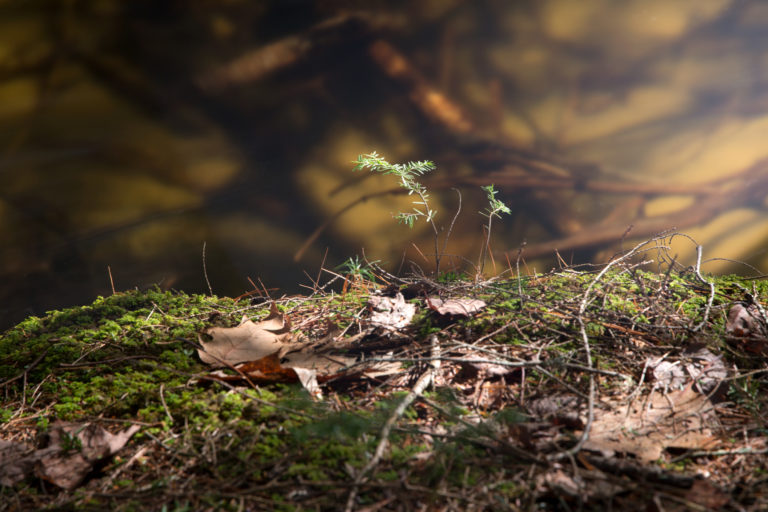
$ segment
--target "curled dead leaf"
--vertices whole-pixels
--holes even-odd
[[[35,450],[24,444],[0,440],[0,485],[14,485],[34,472],[37,476],[62,488],[69,490],[76,488],[92,470],[94,465],[121,450],[132,436],[141,428],[136,424],[114,435],[98,425],[82,423],[55,422],[49,432],[47,447]]]
[[[693,449],[709,450],[718,444],[718,440],[714,433],[719,427],[719,423],[714,406],[708,397],[697,392],[690,387],[686,387],[682,390],[666,393],[654,391],[644,398],[635,400],[628,404],[618,403],[610,410],[597,409],[588,439],[582,446],[586,449],[602,452],[606,456],[611,456],[614,452],[633,453],[641,462],[648,463],[659,459],[666,448]]]
[[[202,361],[213,366],[225,366],[250,361],[255,361],[274,353],[287,351],[286,345],[292,338],[290,331],[291,327],[289,322],[277,309],[273,303],[270,313],[263,321],[253,322],[245,316],[237,327],[231,328],[215,327],[204,330],[204,334],[211,336],[211,341],[205,340],[202,335],[198,337],[203,349],[198,349],[199,356]]]
[[[374,327],[380,327],[389,330],[394,330],[402,328],[408,325],[415,313],[416,308],[414,304],[406,303],[402,293],[397,293],[394,298],[374,295],[370,296],[369,303],[373,309],[370,319],[370,324]]]
[[[728,341],[738,343],[745,351],[764,355],[768,354],[768,327],[760,309],[754,304],[736,303],[730,308],[726,324],[726,333]]]
[[[431,297],[427,299],[427,304],[429,308],[441,315],[448,316],[461,316],[468,317],[478,312],[487,305],[484,301],[477,299],[451,299],[445,300]]]

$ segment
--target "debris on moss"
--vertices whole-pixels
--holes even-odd
[[[437,505],[451,509],[561,510],[563,503],[595,510],[616,507],[641,510],[652,501],[706,505],[692,489],[707,485],[709,496],[749,511],[768,505],[756,487],[768,438],[761,419],[766,395],[763,357],[744,348],[761,344],[759,333],[750,333],[750,346],[725,326],[731,306],[750,303],[758,324],[768,284],[732,276],[714,278],[714,297],[693,272],[681,268],[653,274],[626,263],[607,270],[562,269],[543,275],[500,278],[480,283],[457,280],[421,281],[431,294],[407,299],[417,310],[404,326],[387,330],[371,322],[372,304],[416,286],[414,282],[377,286],[359,279],[348,282],[343,294],[318,289],[310,296],[245,302],[224,298],[149,290],[125,292],[97,299],[93,304],[29,318],[0,336],[0,442],[45,449],[44,437],[60,422],[97,425],[114,433],[130,428],[139,429],[119,452],[94,467],[77,489],[64,490],[32,473],[14,484],[0,488],[0,509],[80,508],[125,510],[218,509],[332,510],[346,503],[354,486],[353,508],[407,509]],[[399,371],[373,376],[341,371],[321,384],[325,397],[319,401],[298,383],[261,383],[213,378],[212,369],[200,360],[198,337],[211,327],[235,327],[244,316],[258,323],[268,317],[274,305],[288,319],[301,345],[346,361],[396,361]],[[677,389],[659,391],[660,381],[652,382],[649,361],[664,360],[691,369],[686,350],[695,344],[720,357],[728,370],[723,397],[701,394],[697,387],[707,370],[678,375],[686,393],[693,393],[715,419],[686,443],[667,440],[653,451],[608,429],[619,407],[659,402],[661,396],[674,397]],[[432,371],[433,385],[399,417],[394,413],[419,376]],[[385,455],[364,478],[360,475],[379,446],[383,426],[394,421]],[[578,445],[590,423],[604,441]],[[748,461],[736,476],[727,471],[737,456]],[[239,368],[229,365],[218,371],[237,378]],[[635,422],[643,422],[642,406],[632,413]],[[10,452],[0,450],[0,459],[9,460]]]

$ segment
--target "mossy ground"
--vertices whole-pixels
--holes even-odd
[[[349,351],[356,355],[391,355],[414,359],[400,374],[390,378],[341,380],[324,385],[325,399],[314,402],[299,384],[243,387],[205,380],[209,369],[199,361],[195,348],[198,333],[210,325],[235,326],[244,315],[257,320],[267,315],[269,304],[155,290],[126,292],[100,298],[90,305],[29,318],[0,336],[0,436],[30,444],[56,420],[96,422],[114,431],[136,423],[143,427],[123,450],[94,472],[84,485],[69,493],[34,477],[0,492],[0,510],[342,510],[357,473],[372,456],[382,427],[403,394],[425,368],[417,360],[430,352],[428,337],[437,334],[445,357],[465,357],[471,344],[485,357],[501,354],[523,361],[541,361],[505,378],[468,376],[460,363],[445,360],[437,383],[397,422],[386,456],[360,487],[356,505],[361,510],[553,510],[622,508],[644,510],[650,499],[671,495],[667,510],[686,500],[668,489],[656,492],[652,484],[640,483],[610,495],[563,496],[540,478],[549,469],[525,459],[504,440],[527,415],[525,404],[533,398],[571,390],[586,394],[588,375],[576,314],[596,273],[566,270],[535,277],[502,279],[480,285],[470,282],[432,283],[434,293],[483,299],[489,306],[471,318],[445,318],[434,314],[417,295],[419,311],[409,327],[393,335],[370,333]],[[627,267],[611,271],[594,285],[583,316],[596,369],[597,400],[630,381],[640,387],[645,357],[677,350],[694,338],[744,371],[728,382],[733,421],[719,433],[724,440],[765,438],[762,416],[766,387],[763,358],[739,350],[725,341],[724,328],[728,307],[748,292],[758,298],[768,295],[768,283],[729,276],[715,279],[716,292],[706,325],[700,330],[710,291],[692,272],[649,273]],[[295,330],[312,339],[326,335],[331,321],[349,338],[364,331],[370,285],[357,282],[343,293],[323,293],[275,301],[292,320]],[[749,464],[736,475],[716,474],[711,479],[731,496],[728,508],[758,510],[767,503],[756,489],[768,468],[750,455]],[[669,472],[727,469],[737,455],[709,455],[658,463]],[[578,436],[570,433],[559,441],[565,450]]]

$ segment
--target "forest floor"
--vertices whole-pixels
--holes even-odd
[[[562,268],[543,275],[508,276],[480,282],[451,274],[436,281],[379,275],[334,276],[331,284],[317,282],[306,296],[224,298],[151,290],[116,293],[87,305],[30,318],[0,336],[0,511],[24,510],[399,510],[768,510],[766,335],[765,301],[768,282],[732,276],[711,277],[668,261],[649,273],[640,251],[599,267]]]

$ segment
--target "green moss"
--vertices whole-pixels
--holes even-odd
[[[239,503],[227,497],[249,488],[260,497],[250,507],[267,503],[275,510],[296,508],[296,504],[270,487],[289,488],[292,483],[305,482],[315,497],[327,495],[316,508],[337,508],[344,498],[336,489],[321,489],[322,482],[335,481],[349,487],[350,471],[364,467],[375,450],[381,428],[405,393],[371,383],[327,387],[328,402],[312,402],[298,384],[234,389],[193,379],[209,369],[200,362],[193,344],[199,332],[211,325],[236,325],[244,314],[256,320],[268,315],[269,305],[249,306],[229,299],[149,290],[96,298],[93,304],[28,318],[0,336],[0,380],[4,383],[0,425],[30,417],[27,427],[43,431],[56,419],[75,421],[102,419],[118,425],[141,421],[142,429],[131,442],[133,453],[145,446],[150,463],[134,462],[132,474],[122,474],[108,485],[133,497],[116,501],[73,492],[66,497],[73,506],[127,510],[146,510],[145,496],[163,498],[148,508],[174,510],[210,508],[238,510]],[[562,382],[584,390],[588,375],[568,370],[566,364],[581,364],[582,343],[575,315],[595,274],[563,272],[545,276],[499,281],[484,289],[467,284],[457,295],[484,299],[489,306],[475,317],[442,319],[421,304],[407,332],[409,346],[423,350],[431,333],[445,340],[469,341],[485,336],[514,357],[528,357],[531,343],[547,340],[540,356],[548,362],[547,373],[531,368],[524,373],[528,393],[547,393],[553,375]],[[527,490],[511,480],[514,461],[483,447],[526,418],[515,408],[480,413],[487,421],[468,429],[463,420],[478,416],[461,389],[444,386],[425,393],[431,405],[408,408],[391,437],[387,456],[370,480],[392,485],[406,475],[410,483],[429,489],[452,489],[493,484],[492,492],[512,503]],[[679,343],[702,318],[709,291],[691,275],[659,275],[637,271],[610,273],[593,287],[583,316],[597,366],[625,372],[615,354],[633,350],[615,337],[615,326],[647,332],[666,344]],[[314,319],[302,323],[304,329],[320,329],[318,320],[331,320],[352,337],[366,313],[368,294],[362,287],[353,287],[344,295],[282,300],[277,307],[289,315]],[[723,330],[723,308],[743,295],[740,285],[768,294],[768,284],[728,276],[716,280],[719,294],[702,339],[716,341]],[[728,394],[731,400],[758,415],[765,388],[758,376],[735,380]],[[428,416],[449,434],[429,440],[421,433],[409,432]],[[217,482],[214,488],[196,489],[179,502],[180,482]],[[374,485],[360,503],[384,499],[384,491]],[[35,490],[20,483],[13,492],[24,493],[34,503]],[[662,314],[675,329],[654,327]],[[611,380],[601,379],[599,389],[610,390]],[[109,476],[120,463],[102,469]],[[460,286],[448,278],[445,284]]]

